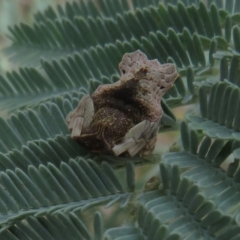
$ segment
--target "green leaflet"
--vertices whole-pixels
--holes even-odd
[[[8,231],[1,232],[1,239],[20,239],[24,236],[25,237],[34,237],[38,239],[47,239],[52,240],[56,239],[63,240],[67,238],[78,239],[84,239],[91,240],[93,236],[89,232],[86,225],[83,221],[78,215],[74,213],[64,214],[60,212],[59,213],[55,213],[46,217],[41,217],[35,218],[31,216],[22,221],[19,221],[17,225],[9,228]],[[103,227],[101,227],[101,220],[99,211],[94,215],[94,219],[99,225],[94,225],[95,239],[101,239],[102,236],[101,231],[103,231]]]
[[[183,146],[183,151],[179,152],[165,153],[162,160],[168,165],[176,165],[181,169],[183,169],[183,173],[181,174],[181,178],[187,178],[194,182],[198,187],[204,189],[200,192],[206,199],[213,200],[218,210],[225,214],[229,214],[235,217],[239,213],[231,210],[235,208],[234,205],[237,209],[239,193],[231,195],[230,192],[234,193],[239,186],[240,179],[239,181],[240,172],[238,168],[239,161],[235,159],[234,163],[230,163],[227,170],[225,171],[220,168],[221,164],[235,151],[239,150],[239,141],[230,140],[226,142],[222,139],[218,139],[212,142],[211,138],[207,136],[204,137],[200,143],[198,143],[199,139],[196,132],[188,127],[184,121],[181,126],[181,135]]]
[[[162,62],[166,62],[168,57],[172,56],[174,60],[184,72],[185,66],[191,71],[195,71],[199,70],[201,62],[195,55],[191,56],[192,48],[187,52],[189,56],[184,52],[183,45],[187,43],[193,45],[193,39],[180,38],[181,36],[170,29],[170,43],[167,38],[159,32],[156,34],[150,33],[150,41],[143,37],[140,43],[134,39],[129,42],[121,42],[117,41],[116,44],[108,44],[103,48],[99,46],[88,51],[84,50],[81,55],[76,53],[71,57],[57,61],[42,61],[41,64],[44,71],[39,71],[33,68],[20,68],[19,72],[6,73],[6,78],[1,77],[0,82],[2,86],[0,90],[1,96],[0,107],[6,114],[19,108],[23,108],[35,106],[41,102],[52,101],[51,98],[56,97],[60,97],[72,90],[82,88],[78,90],[87,93],[92,92],[101,84],[111,83],[119,79],[118,71],[117,67],[124,53],[134,51],[140,49],[148,54],[150,58],[159,58]],[[175,104],[181,102],[186,103],[192,99],[194,95],[193,86],[194,77],[187,77],[188,84],[184,84],[184,80],[180,78],[176,81],[175,85],[164,97],[169,104]],[[175,41],[179,44],[178,56],[174,49]],[[187,63],[194,62],[198,68],[188,67]],[[160,50],[159,52],[154,49],[161,49],[166,53],[165,57]],[[204,55],[203,49],[199,54]],[[205,60],[201,61],[204,65]],[[99,66],[96,68],[92,66]]]
[[[199,91],[201,116],[197,116],[192,114],[188,114],[187,117],[190,122],[190,126],[195,129],[199,130],[203,130],[205,134],[212,138],[229,139],[234,139],[239,140],[239,122],[239,102],[240,92],[239,88],[233,85],[226,83],[216,83],[211,89],[210,95],[207,101],[207,94],[204,93],[204,87],[201,87]]]
[[[38,217],[50,214],[59,213],[63,211],[68,212],[77,212],[104,203],[108,203],[107,206],[108,207],[117,202],[122,201],[125,205],[131,198],[131,193],[127,189],[131,189],[134,185],[134,180],[127,179],[127,188],[119,180],[116,174],[108,163],[103,162],[101,167],[94,162],[81,159],[77,160],[70,159],[68,163],[62,163],[57,167],[51,163],[48,163],[47,166],[41,165],[37,168],[29,165],[27,173],[16,167],[15,171],[9,170],[0,174],[0,180],[5,189],[1,187],[0,191],[2,196],[0,206],[1,224],[6,226],[0,230],[1,232],[10,227],[12,221],[18,221],[29,216],[33,216]]]
[[[81,1],[81,2],[66,3],[65,8],[60,5],[57,6],[57,12],[52,7],[48,7],[44,12],[38,12],[35,16],[36,21],[44,22],[48,19],[54,20],[58,18],[68,18],[72,19],[76,16],[82,16],[85,18],[89,16],[97,17],[104,16],[111,17],[115,17],[117,13],[121,14],[130,9],[130,5],[128,4],[127,0],[118,1],[109,0],[111,1],[102,0],[98,1],[98,5],[96,6],[95,2],[91,0],[92,1],[85,2]],[[152,5],[156,6],[159,2],[155,0],[151,0],[147,2],[136,0],[132,0],[132,4],[134,8],[143,8]]]
[[[2,136],[5,136],[3,142],[1,139],[0,145],[1,153],[5,153],[14,149],[16,150],[19,149],[29,141],[34,141],[43,140],[49,138],[53,138],[57,135],[65,135],[69,133],[67,127],[65,118],[70,111],[78,105],[79,99],[82,95],[82,93],[74,92],[71,97],[68,93],[62,98],[56,98],[49,102],[40,104],[35,110],[29,108],[28,110],[23,111],[19,111],[15,114],[12,114],[10,118],[7,120],[0,118],[1,125],[0,130]]]
[[[220,81],[227,81],[235,85],[240,86],[240,81],[238,76],[239,74],[239,68],[238,70],[239,64],[239,58],[236,56],[234,56],[228,64],[228,62],[226,58],[227,57],[223,57],[220,61]]]
[[[1,139],[0,148],[2,153],[9,151],[11,149],[19,149],[22,145],[27,143],[27,141],[31,140],[46,139],[52,136],[53,137],[58,134],[67,134],[68,132],[67,126],[65,122],[65,118],[67,114],[60,110],[58,106],[52,103],[47,105],[45,104],[41,104],[38,109],[38,111],[34,111],[30,109],[26,111],[20,111],[16,114],[11,115],[11,118],[7,120],[0,118],[1,126],[1,132],[2,136],[6,136],[3,142]]]
[[[214,209],[214,204],[206,199],[200,192],[199,187],[186,178],[181,179],[178,167],[174,166],[169,169],[163,164],[160,164],[160,177],[162,181],[162,190],[157,190],[141,194],[138,199],[139,203],[137,211],[138,227],[126,226],[110,229],[105,232],[106,239],[117,239],[124,236],[127,239],[142,239],[146,238],[151,239],[159,239],[160,235],[164,239],[181,239],[184,235],[184,239],[210,239],[213,237],[220,240],[223,236],[235,237],[235,235],[239,233],[239,227],[235,224],[230,225],[232,220],[230,216],[223,214],[219,211]]]
[[[74,16],[78,16],[80,15],[84,17],[91,16],[98,17],[100,16],[115,17],[117,13],[121,14],[125,11],[130,9],[129,5],[126,0],[115,0],[117,1],[111,0],[108,1],[104,0],[98,0],[98,7],[92,0],[85,3],[84,1],[71,3],[67,2],[65,6],[58,5],[56,12],[52,7],[48,7],[44,12],[37,12],[35,15],[35,20],[38,21],[44,22],[48,19],[54,20],[57,18],[68,18],[72,19]],[[227,1],[226,5],[224,4],[224,0],[217,0],[213,1],[207,1],[207,8],[212,10],[212,2],[214,2],[217,8],[220,9],[226,8],[224,9],[231,14],[238,13],[240,9],[240,7],[237,1]],[[137,0],[132,0],[131,2],[134,9],[139,8],[141,9],[150,5],[158,6],[159,2],[165,2],[163,1],[153,0],[149,0],[148,2]],[[198,6],[201,1],[199,0],[180,0],[182,1],[174,0],[169,0],[166,4],[176,5],[180,2],[185,6],[189,6],[194,4]]]
[[[58,59],[65,56],[74,54],[76,51],[81,54],[84,49],[88,51],[90,47],[103,46],[107,44],[115,44],[116,41],[129,41],[134,37],[138,42],[142,38],[147,38],[150,32],[155,33],[158,31],[165,35],[168,28],[172,28],[178,33],[182,33],[184,28],[188,28],[191,34],[195,32],[205,36],[206,48],[211,38],[209,26],[212,26],[211,18],[212,14],[219,16],[218,10],[213,10],[209,14],[202,3],[198,8],[193,4],[191,8],[187,8],[180,2],[177,9],[171,5],[165,6],[161,4],[157,7],[150,6],[149,8],[137,9],[134,13],[127,11],[122,14],[117,14],[115,18],[104,18],[100,17],[94,18],[90,16],[86,18],[80,15],[72,19],[65,18],[58,20],[48,20],[44,22],[35,23],[33,27],[23,24],[10,28],[11,36],[14,44],[4,51],[12,58],[10,59],[17,62],[21,54],[21,62],[28,66],[39,66],[39,58],[54,59]],[[220,18],[216,18],[218,29],[214,34],[218,43],[220,49],[227,50],[227,42],[225,41],[219,28],[220,24]],[[32,55],[26,54],[29,50],[31,47]],[[189,64],[186,60],[186,56],[184,56],[184,64]],[[175,55],[175,62],[180,66]],[[39,38],[39,33],[44,36]],[[204,66],[204,61],[200,61]],[[181,19],[185,20],[181,23]],[[180,54],[184,55],[184,51]],[[176,53],[173,50],[172,54]]]
[[[27,145],[23,146],[21,150],[16,150],[10,151],[6,154],[1,153],[0,156],[1,167],[1,171],[5,171],[8,169],[15,170],[13,169],[18,168],[26,172],[29,166],[34,166],[38,168],[40,164],[46,165],[50,162],[56,166],[60,166],[61,162],[68,162],[71,158],[75,159],[80,156],[84,158],[87,157],[88,151],[83,148],[69,137],[61,136],[63,135],[59,135],[54,139],[50,138],[44,141],[43,139],[31,141],[28,141]]]

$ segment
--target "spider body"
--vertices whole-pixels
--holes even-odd
[[[100,85],[92,95],[87,95],[82,98],[77,108],[67,116],[67,120],[68,126],[72,137],[80,143],[88,147],[91,151],[117,155],[128,155],[133,156],[137,154],[144,155],[149,155],[154,148],[159,124],[162,114],[162,109],[160,103],[162,97],[166,91],[172,87],[174,82],[179,77],[174,64],[165,64],[161,65],[157,60],[148,60],[145,54],[139,51],[124,55],[119,67],[121,74],[120,80],[112,84]]]

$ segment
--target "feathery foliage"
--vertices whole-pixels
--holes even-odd
[[[178,3],[177,8],[171,5],[165,6],[161,3],[155,6],[141,7],[137,8],[135,12],[127,11],[123,11],[122,14],[118,13],[110,18],[101,16],[94,18],[90,15],[85,17],[77,14],[74,18],[64,17],[43,21],[36,22],[33,26],[22,24],[9,29],[11,33],[11,38],[14,44],[6,51],[11,57],[11,59],[19,63],[18,58],[21,53],[21,64],[33,66],[39,65],[39,59],[60,59],[65,56],[70,56],[77,52],[81,54],[92,47],[103,46],[111,44],[116,44],[116,41],[125,41],[133,47],[135,46],[131,41],[144,44],[151,33],[154,42],[161,42],[157,44],[166,51],[161,50],[163,61],[167,56],[172,57],[178,66],[182,66],[181,61],[183,60],[184,65],[189,65],[189,61],[182,45],[186,45],[192,58],[195,53],[195,58],[194,65],[198,65],[199,61],[201,65],[205,65],[205,61],[202,53],[201,40],[203,47],[208,48],[212,38],[216,39],[220,49],[226,50],[228,46],[227,42],[222,33],[220,19],[223,23],[228,19],[228,14],[221,19],[220,14],[215,5],[212,5],[210,13],[201,1],[199,7],[193,5],[187,9],[182,3]],[[177,45],[177,53],[172,48],[165,36],[167,34],[173,45]],[[32,55],[24,55],[31,48]],[[179,33],[183,42],[174,34]],[[41,34],[42,38],[37,37]],[[181,59],[177,56],[180,54]],[[210,20],[214,17],[214,21]]]
[[[213,0],[204,1],[198,0],[145,1],[135,0],[97,0],[76,0],[71,3],[48,8],[42,12],[37,12],[32,25],[21,23],[15,26],[9,26],[9,36],[12,41],[11,45],[3,51],[13,64],[13,70],[0,77],[0,238],[8,240],[49,239],[99,239],[149,239],[153,240],[162,239],[200,239],[235,240],[240,238],[240,170],[239,166],[240,152],[240,30],[239,1]],[[124,53],[140,50],[151,59],[156,59],[161,63],[173,63],[177,66],[180,76],[161,102],[163,113],[160,125],[160,135],[174,129],[180,131],[180,138],[168,151],[163,153],[158,142],[154,153],[147,157],[118,157],[93,153],[70,138],[65,118],[74,109],[85,94],[92,94],[100,84],[110,84],[120,80],[118,65]],[[190,109],[181,125],[180,118],[172,108],[186,106]]]
[[[233,139],[240,140],[239,136],[240,124],[240,118],[239,114],[240,104],[239,97],[240,99],[240,90],[237,86],[231,85],[228,83],[217,83],[212,86],[208,99],[206,91],[203,86],[199,90],[199,105],[201,117],[191,114],[187,115],[187,117],[191,122],[190,126],[195,129],[204,130],[204,134],[205,134],[212,138]]]

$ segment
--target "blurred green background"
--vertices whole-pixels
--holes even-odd
[[[8,32],[8,26],[12,26],[15,24],[22,22],[27,23],[31,25],[34,19],[34,14],[39,11],[42,11],[51,5],[55,8],[58,4],[65,5],[66,2],[71,2],[74,0],[0,0],[0,51],[5,47],[10,44],[10,40],[7,36]],[[1,52],[0,57],[0,73],[6,72],[6,71],[11,69],[11,65],[8,61],[6,57]],[[86,0],[81,0],[84,1]]]

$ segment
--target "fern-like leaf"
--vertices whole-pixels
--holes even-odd
[[[177,33],[182,33],[185,26],[190,30],[192,35],[195,32],[207,37],[204,41],[208,45],[210,34],[209,26],[212,26],[211,17],[203,3],[201,2],[198,10],[196,6],[192,5],[190,9],[186,9],[183,4],[179,3],[177,10],[171,4],[167,8],[161,3],[158,8],[154,7],[144,8],[143,10],[137,9],[135,13],[130,12],[126,12],[122,15],[118,14],[115,20],[108,18],[103,18],[99,17],[96,19],[90,18],[77,17],[73,19],[66,19],[53,21],[49,20],[46,22],[36,23],[33,27],[23,24],[10,28],[11,36],[13,40],[13,45],[6,50],[13,60],[18,57],[21,52],[21,57],[25,56],[24,51],[28,51],[29,46],[33,52],[36,47],[37,49],[34,54],[30,59],[26,53],[26,57],[21,61],[28,65],[35,64],[41,57],[48,58],[58,58],[74,54],[75,50],[82,54],[83,48],[88,49],[92,46],[109,44],[113,44],[118,40],[122,41],[126,40],[129,41],[133,38],[138,41],[142,38],[148,37],[149,33],[158,31],[165,35],[168,28],[173,28]],[[222,42],[226,41],[222,37],[221,31],[218,30],[215,34],[220,36],[215,39]],[[44,38],[36,37],[44,31],[45,33]],[[216,26],[220,26],[219,17],[214,20],[217,21]],[[216,6],[214,11],[215,15],[219,15]],[[187,25],[181,24],[183,18]],[[204,23],[200,29],[199,21]],[[227,43],[224,43],[224,49],[227,49]],[[193,41],[199,41],[195,36]],[[195,21],[190,18],[194,18],[198,17]],[[162,19],[164,15],[168,16]],[[190,26],[190,22],[194,23]],[[172,54],[176,53],[173,50]]]
[[[220,167],[225,160],[232,154],[234,150],[239,149],[240,144],[231,140],[225,142],[222,140],[218,139],[212,142],[209,137],[204,137],[202,141],[198,144],[199,139],[196,132],[188,127],[184,121],[181,126],[181,137],[183,145],[183,151],[179,152],[166,153],[163,157],[164,162],[169,165],[177,165],[183,172],[180,178],[187,178],[194,182],[198,187],[204,189],[200,192],[205,198],[214,201],[215,205],[222,213],[230,215],[234,217],[239,216],[239,210],[235,211],[239,203],[239,193],[238,191],[240,179],[239,163],[239,160],[235,159],[234,163],[230,163],[227,170],[225,171]]]
[[[233,139],[240,140],[239,127],[240,120],[239,107],[239,102],[240,92],[239,88],[234,86],[227,83],[216,83],[211,89],[210,95],[208,99],[204,87],[199,88],[199,98],[200,110],[201,116],[196,116],[192,114],[187,115],[188,120],[191,121],[190,126],[195,129],[201,130],[205,131],[203,132],[210,137],[224,139]]]
[[[51,240],[57,239],[59,240],[63,240],[67,238],[70,239],[77,239],[81,240],[82,239],[89,240],[93,239],[93,234],[91,234],[88,228],[81,218],[77,214],[73,213],[65,214],[60,212],[52,214],[48,214],[45,216],[40,217],[36,217],[30,216],[23,220],[19,220],[15,225],[0,233],[1,239],[6,240],[12,239],[16,240],[20,240],[24,238],[44,240],[48,239]],[[95,239],[101,239],[101,232],[98,230],[101,229],[101,226],[94,226],[95,233]],[[100,213],[96,213],[94,219],[101,224],[101,220],[99,220]]]
[[[223,214],[219,211],[214,209],[214,205],[211,201],[207,201],[203,195],[199,191],[199,187],[186,178],[181,178],[178,167],[174,166],[169,171],[164,164],[160,164],[160,175],[162,182],[162,190],[157,190],[146,193],[139,196],[139,205],[137,215],[138,223],[139,227],[125,226],[107,230],[105,233],[106,239],[117,239],[124,236],[127,239],[143,239],[182,239],[214,239],[212,238],[220,239],[224,236],[233,236],[232,230],[238,233],[240,227],[233,223],[233,218]]]
[[[41,216],[55,212],[78,212],[93,206],[105,203],[109,207],[115,203],[122,201],[125,205],[130,199],[132,194],[128,189],[134,190],[134,180],[128,178],[126,187],[118,178],[110,165],[104,162],[100,168],[94,161],[78,160],[70,160],[69,163],[61,163],[59,168],[50,163],[46,166],[40,165],[38,169],[29,165],[28,172],[24,172],[18,168],[15,171],[9,170],[0,174],[1,183],[2,187],[0,189],[2,198],[0,206],[1,220],[1,225],[6,225],[0,231],[3,231],[11,226],[13,221],[25,218],[30,215],[33,216]],[[127,174],[134,174],[128,167],[127,170],[132,172]]]

